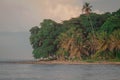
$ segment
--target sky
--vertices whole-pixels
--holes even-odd
[[[71,18],[79,16],[81,13],[82,6],[85,2],[89,2],[93,7],[93,12],[99,13],[100,14],[106,12],[112,12],[118,10],[120,7],[120,0],[0,0],[0,59],[15,59],[13,58],[22,59],[32,59],[32,49],[29,42],[29,37],[30,35],[29,30],[34,26],[39,26],[40,22],[42,22],[44,18],[45,19],[51,19],[57,22],[60,22],[64,20],[68,20]],[[16,50],[13,49],[16,48]]]
[[[30,34],[26,32],[0,32],[0,61],[15,60],[33,60],[32,54],[32,50],[33,50],[29,42],[29,38]]]
[[[81,9],[84,2],[90,2],[90,3],[93,7],[93,11],[97,12],[98,13],[108,12],[112,12],[118,10],[120,7],[120,0],[0,0],[0,32],[16,32],[27,31],[32,27],[37,25],[38,26],[43,20],[44,19],[52,19],[58,22],[62,22],[61,21],[70,19],[72,17],[76,17],[80,15],[81,13]]]

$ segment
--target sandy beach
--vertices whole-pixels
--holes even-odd
[[[81,61],[58,61],[54,60],[52,61],[23,61],[11,62],[7,62],[9,63],[22,64],[120,64],[120,62],[116,62],[102,61],[91,62]]]

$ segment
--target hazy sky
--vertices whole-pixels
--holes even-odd
[[[64,20],[69,19],[72,17],[75,17],[80,15],[82,6],[84,2],[90,2],[93,6],[93,11],[95,11],[99,13],[106,12],[106,11],[110,11],[110,12],[118,10],[120,7],[120,0],[0,0],[0,32],[15,32],[24,31],[28,31],[32,26],[39,25],[42,20],[47,18],[47,19],[49,18],[59,22]]]
[[[118,10],[120,7],[120,0],[0,0],[0,60],[5,59],[33,59],[32,56],[32,49],[29,42],[29,35],[30,37],[29,29],[34,26],[39,25],[43,20],[44,19],[52,19],[58,22],[62,22],[61,21],[70,19],[72,17],[76,17],[80,15],[81,13],[81,9],[84,2],[90,2],[93,7],[93,11],[99,13],[108,12],[112,12]]]
[[[3,60],[29,60],[33,59],[32,54],[32,48],[29,42],[29,38],[30,34],[26,32],[0,32],[0,61]]]

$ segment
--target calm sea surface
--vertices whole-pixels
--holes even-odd
[[[0,80],[120,80],[120,65],[60,65],[54,64],[50,65],[36,64],[12,64],[4,63],[0,63]]]

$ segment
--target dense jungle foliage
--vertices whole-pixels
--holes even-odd
[[[58,23],[50,19],[44,19],[43,22],[40,23],[40,27],[38,26],[32,27],[30,30],[31,34],[30,38],[30,42],[33,48],[33,55],[35,59],[47,58],[48,59],[67,60],[83,60],[90,59],[103,60],[120,59],[120,8],[118,11],[111,13],[107,12],[103,14],[92,13],[90,9],[88,10],[89,9],[85,6],[90,7],[88,8],[92,7],[88,4],[85,5],[83,6],[83,10],[82,11],[86,13],[81,14],[79,17],[70,19],[71,20],[66,20],[60,23]]]

